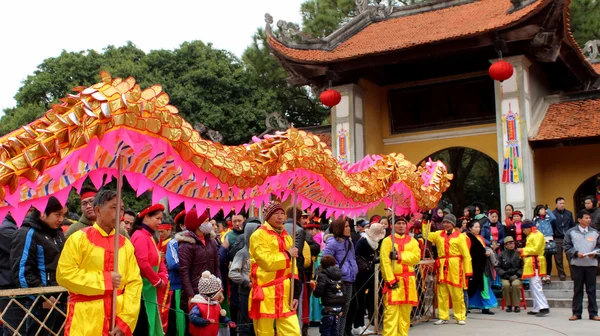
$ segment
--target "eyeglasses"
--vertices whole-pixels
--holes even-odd
[[[89,206],[93,206],[93,201],[84,201],[82,202],[81,203],[82,207],[85,208]]]

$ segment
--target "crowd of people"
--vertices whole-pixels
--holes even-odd
[[[366,333],[379,313],[383,335],[409,335],[411,318],[423,314],[421,260],[431,259],[436,277],[437,325],[449,324],[450,308],[457,323],[464,326],[472,310],[494,315],[500,298],[506,313],[519,313],[523,304],[522,287],[529,286],[534,305],[527,313],[541,317],[551,313],[542,286],[549,281],[554,263],[561,282],[567,279],[562,255],[567,254],[571,276],[575,283],[572,320],[581,319],[584,286],[589,300],[589,319],[599,320],[595,296],[598,262],[600,214],[594,198],[587,199],[583,210],[575,217],[564,205],[564,199],[558,197],[554,211],[543,205],[537,206],[529,219],[511,205],[506,206],[504,213],[475,204],[464,209],[463,216],[458,219],[447,209],[439,208],[430,213],[396,216],[388,208],[385,215],[355,220],[345,217],[320,218],[317,210],[284,208],[279,202],[272,202],[263,208],[263,221],[240,212],[217,218],[208,211],[181,211],[172,220],[160,203],[135,211],[118,206],[116,192],[85,187],[81,191],[81,216],[75,223],[66,218],[68,209],[52,196],[43,212],[32,209],[19,228],[9,213],[0,225],[0,285],[2,289],[62,286],[69,292],[45,293],[46,301],[27,296],[18,298],[20,304],[32,311],[29,317],[15,304],[6,309],[8,297],[0,301],[4,321],[3,334],[48,335],[50,331],[67,335],[233,335],[307,335],[310,325],[318,325],[321,335],[351,336]],[[118,247],[115,251],[115,223],[120,219]],[[383,285],[375,285],[376,269]],[[382,308],[375,302],[376,292],[383,302]],[[66,318],[55,307],[67,312]]]

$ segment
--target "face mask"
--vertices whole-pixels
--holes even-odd
[[[210,223],[203,223],[205,224],[201,224],[200,229],[201,232],[205,234],[208,234],[212,232],[213,228],[212,224]]]

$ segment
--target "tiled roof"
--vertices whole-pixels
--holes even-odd
[[[286,58],[300,62],[315,63],[335,61],[354,58],[364,55],[383,53],[446,40],[461,38],[493,30],[499,27],[504,27],[516,22],[553,0],[540,0],[526,7],[511,14],[506,14],[512,5],[510,0],[480,0],[475,2],[418,14],[389,19],[369,25],[339,45],[331,51],[321,50],[305,50],[289,48],[285,46],[271,36],[268,41],[272,48]]]
[[[554,140],[572,139],[594,137],[600,136],[600,95],[599,97],[551,104],[547,112],[536,136],[530,139],[531,141]]]

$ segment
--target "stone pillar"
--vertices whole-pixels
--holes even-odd
[[[533,158],[533,151],[529,145],[528,134],[531,127],[531,116],[530,73],[529,69],[531,62],[524,56],[515,56],[503,59],[514,66],[514,73],[512,77],[501,84],[497,81],[495,85],[496,109],[496,118],[500,188],[502,211],[507,204],[512,204],[516,210],[522,210],[525,218],[530,218],[536,204]],[[514,182],[503,182],[503,177],[505,161],[508,151],[519,149],[520,160],[519,180]],[[514,136],[514,147],[508,146],[509,138],[506,116],[511,112],[518,117],[516,125],[517,132]],[[492,63],[498,60],[491,60]]]
[[[365,145],[363,102],[364,92],[362,88],[355,84],[349,84],[332,88],[341,93],[341,100],[339,104],[332,108],[331,124],[332,128],[332,154],[343,162],[354,163],[361,160],[365,154]]]

